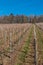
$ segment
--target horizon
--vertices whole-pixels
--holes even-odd
[[[43,15],[43,1],[41,0],[14,0],[16,1],[12,0],[1,0],[0,3],[0,16],[9,15],[11,14],[9,13],[13,13],[14,15],[18,15],[16,14],[21,15],[23,15],[21,14],[28,16],[33,15],[40,16],[38,15]]]

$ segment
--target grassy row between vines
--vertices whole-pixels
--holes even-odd
[[[38,44],[40,47],[41,55],[43,59],[43,31],[41,31],[38,27],[36,28],[37,38]]]
[[[15,65],[22,65],[23,62],[24,64],[26,56],[29,50],[29,45],[31,41],[32,35],[33,27],[32,27],[29,33],[28,39],[25,44],[18,58],[19,58],[20,62],[19,62]]]

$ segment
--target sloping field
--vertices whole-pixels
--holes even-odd
[[[31,24],[27,23],[25,24],[0,24],[0,65],[43,65],[43,29],[42,31],[43,27],[43,23],[37,23],[39,24],[35,23],[37,24]]]

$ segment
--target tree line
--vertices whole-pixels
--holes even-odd
[[[22,15],[18,15],[14,16],[12,13],[8,16],[5,16],[1,18],[0,19],[0,23],[33,23],[38,22],[36,23],[40,22],[43,22],[43,16],[28,16]]]

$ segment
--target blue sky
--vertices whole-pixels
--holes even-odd
[[[28,15],[42,15],[43,13],[43,0],[0,0],[0,16],[5,15],[10,15],[8,14],[13,13],[15,15],[19,14],[20,16],[21,14]]]

